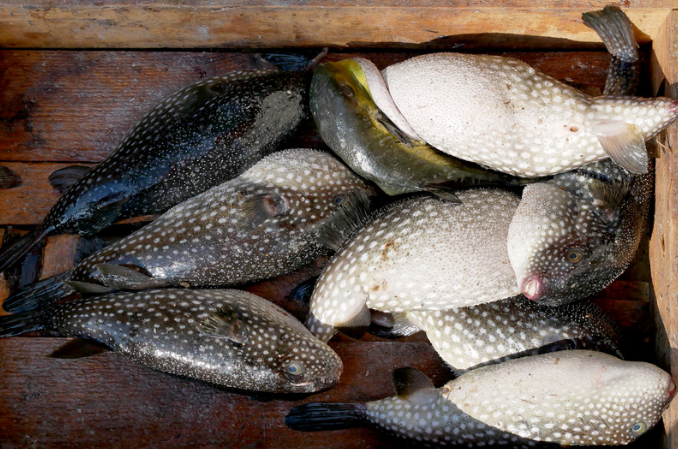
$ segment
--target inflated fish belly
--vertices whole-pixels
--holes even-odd
[[[470,306],[514,296],[519,293],[506,251],[506,238],[511,218],[518,205],[518,196],[506,191],[489,189],[476,189],[457,193],[463,204],[456,205],[436,198],[418,197],[398,202],[383,209],[347,242],[334,257],[319,279],[311,299],[310,313],[306,323],[310,330],[326,342],[340,327],[342,331],[368,326],[370,322],[369,308],[385,312],[398,312],[414,310],[440,310],[452,307]]]
[[[404,369],[394,371],[397,397],[361,404],[334,404],[312,403],[293,408],[286,418],[286,424],[294,429],[308,431],[370,426],[397,437],[427,445],[461,447],[505,447],[512,448],[617,445],[630,443],[654,426],[675,393],[675,387],[669,374],[648,363],[622,361],[612,356],[595,352],[575,350],[523,358],[473,370],[447,383],[442,389],[435,389],[426,376],[416,370]]]
[[[0,318],[0,336],[10,336],[37,329],[52,329],[64,336],[86,338],[103,344],[140,364],[164,372],[241,390],[282,393],[305,393],[318,391],[336,385],[342,370],[341,360],[333,350],[310,334],[296,319],[275,305],[251,293],[235,290],[205,290],[166,289],[112,294],[84,300],[77,300],[51,306],[45,310],[36,310]]]
[[[416,133],[433,146],[453,156],[513,175],[528,177],[544,176],[565,172],[609,156],[629,170],[638,173],[646,172],[647,154],[644,142],[670,124],[678,115],[678,103],[668,98],[604,97],[591,97],[534,69],[522,61],[498,56],[439,53],[419,56],[387,67],[383,73],[395,104]]]

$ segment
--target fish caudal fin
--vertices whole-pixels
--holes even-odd
[[[0,272],[4,271],[15,263],[51,232],[53,228],[41,226],[27,234],[3,250],[0,254]]]
[[[345,429],[364,426],[365,404],[331,403],[310,403],[292,408],[285,418],[285,424],[292,429],[300,431],[316,431]]]
[[[33,310],[12,315],[4,316],[0,317],[0,337],[7,337],[16,336],[28,332],[38,330],[45,329],[43,314],[43,310]]]
[[[27,286],[13,294],[4,301],[3,306],[4,310],[12,313],[16,313],[39,308],[44,308],[76,292],[72,288],[64,283],[62,279],[65,277],[66,273],[62,273]]]

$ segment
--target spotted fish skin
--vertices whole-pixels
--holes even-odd
[[[394,203],[378,212],[363,228],[350,238],[333,258],[319,279],[311,299],[310,313],[305,323],[313,334],[326,341],[339,329],[369,326],[369,308],[384,312],[400,312],[414,310],[438,310],[454,307],[469,306],[510,297],[519,293],[508,259],[505,242],[511,218],[518,205],[518,198],[510,192],[494,189],[474,189],[457,193],[463,204],[454,204],[435,198],[417,197]]]
[[[114,290],[129,290],[183,285],[200,286],[226,286],[266,279],[293,271],[330,252],[333,240],[345,238],[368,212],[373,189],[329,154],[309,149],[294,149],[274,153],[268,156],[240,176],[176,206],[148,225],[85,259],[61,279],[79,291],[91,293]],[[5,301],[6,309],[14,311],[35,307],[30,290]],[[56,297],[39,298],[42,303],[54,301]],[[55,296],[64,296],[60,289]]]
[[[281,393],[309,393],[332,387],[338,380],[342,370],[342,362],[334,351],[311,335],[299,321],[277,306],[253,294],[237,290],[209,290],[164,289],[139,292],[124,292],[62,303],[42,310],[7,316],[0,319],[0,336],[10,336],[37,329],[51,329],[64,336],[94,340],[140,364],[164,372],[241,390]]]
[[[116,222],[133,216],[162,213],[174,205],[236,176],[276,149],[282,141],[294,131],[306,115],[306,90],[304,76],[298,73],[253,70],[231,73],[227,75],[202,80],[180,90],[163,101],[137,123],[122,140],[109,157],[75,183],[54,205],[37,231],[21,245],[7,249],[0,257],[0,272],[15,261],[21,251],[27,251],[32,241],[49,234],[72,233],[92,235]]]
[[[678,102],[667,98],[646,99],[634,97],[613,96],[591,97],[538,71],[521,61],[498,56],[439,53],[419,56],[387,67],[383,73],[395,104],[411,126],[427,143],[444,152],[495,170],[522,177],[537,177],[566,172],[610,156],[634,172],[645,173],[647,154],[644,142],[653,137],[678,117]]]
[[[479,167],[474,164],[454,158],[431,147],[407,129],[402,129],[408,122],[396,119],[397,110],[391,102],[381,106],[376,103],[380,91],[374,83],[383,82],[376,66],[368,60],[356,58],[322,64],[315,68],[309,92],[310,109],[321,136],[330,148],[359,175],[374,182],[388,195],[394,195],[430,190],[435,194],[437,185],[445,183],[445,195],[453,188],[486,185],[507,185],[518,182],[515,178]],[[391,100],[384,84],[384,98]]]
[[[645,362],[626,362],[609,355],[591,351],[574,350],[522,358],[473,370],[437,389],[427,380],[423,381],[415,374],[408,374],[410,385],[395,385],[398,396],[361,404],[331,404],[313,403],[294,408],[286,418],[287,426],[304,431],[361,426],[369,426],[396,437],[428,446],[459,447],[504,447],[513,448],[618,445],[630,443],[655,425],[674,394],[675,387],[669,374]]]
[[[443,360],[458,374],[481,366],[498,363],[514,358],[567,349],[590,349],[620,355],[620,340],[615,324],[605,313],[592,303],[584,301],[556,308],[537,305],[522,296],[469,307],[453,308],[441,311],[414,311],[406,313],[404,318],[426,333],[429,340]]]

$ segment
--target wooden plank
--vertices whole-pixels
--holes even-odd
[[[273,447],[280,448],[310,447],[343,448],[349,447],[380,448],[392,446],[375,432],[363,429],[334,432],[302,433],[286,428],[283,419],[290,408],[305,402],[319,401],[350,402],[379,399],[393,394],[390,372],[396,367],[413,366],[429,374],[437,386],[444,383],[449,374],[431,347],[424,343],[371,342],[330,343],[344,361],[344,370],[339,384],[331,390],[305,398],[275,399],[265,402],[191,381],[177,378],[138,366],[113,353],[75,360],[52,359],[45,356],[67,340],[52,338],[14,338],[0,340],[0,424],[3,447],[89,447],[106,448],[137,447],[190,447],[213,448]]]
[[[245,1],[231,2],[227,5],[209,1],[180,2],[138,2],[107,0],[94,2],[35,0],[26,2],[11,2],[0,7],[0,45],[9,48],[241,48],[330,46],[347,47],[422,45],[437,45],[442,37],[466,48],[583,48],[600,41],[595,33],[581,23],[581,13],[602,8],[607,1],[573,1],[552,3],[547,7],[535,8],[533,3],[523,0],[491,6],[478,0],[451,6],[442,6],[431,1],[402,1],[394,4],[382,1],[361,5],[346,1],[323,0],[308,2],[301,0],[286,2]],[[628,15],[637,28],[637,37],[640,42],[648,42],[656,35],[670,8],[676,5],[669,0],[656,0],[649,4],[637,0],[626,2]]]
[[[654,224],[650,241],[650,259],[653,289],[656,300],[655,316],[656,330],[656,347],[658,362],[665,368],[671,371],[675,379],[678,374],[678,314],[675,309],[678,302],[678,290],[675,283],[678,278],[678,185],[676,181],[676,172],[678,168],[678,155],[675,150],[678,146],[678,125],[674,124],[667,131],[667,144],[674,151],[665,154],[656,162],[655,207]],[[662,85],[666,86],[666,95],[671,94],[675,99],[678,92],[672,89],[678,81],[678,11],[673,11],[663,26],[661,34],[653,45],[653,80],[655,91],[659,90]],[[678,404],[674,400],[664,415],[665,448],[678,448]]]
[[[182,87],[203,78],[233,71],[267,66],[255,54],[206,52],[195,53],[183,52],[17,51],[0,51],[0,161],[98,162],[105,158],[134,124],[165,97]],[[596,89],[603,86],[609,56],[604,52],[573,52],[565,54],[550,52],[530,52],[513,55],[566,82]],[[411,53],[362,54],[382,67],[410,57]],[[337,53],[329,56],[329,61],[357,55]]]

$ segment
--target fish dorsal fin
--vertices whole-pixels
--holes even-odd
[[[154,279],[147,270],[140,266],[133,265],[129,264],[125,265],[121,265],[102,263],[93,266],[101,273],[103,278],[102,282],[107,286],[115,290],[128,290],[143,289],[162,286],[162,281]]]
[[[333,250],[338,250],[341,246],[354,232],[363,227],[369,218],[370,210],[370,199],[367,193],[359,191],[343,199],[338,209],[332,213],[324,220],[319,229],[317,236],[318,243]]]
[[[4,166],[0,166],[0,189],[8,189],[19,186],[21,183],[21,178],[13,171],[9,168]]]
[[[396,395],[399,399],[406,400],[410,399],[415,393],[424,392],[431,390],[435,391],[435,387],[427,376],[419,370],[409,367],[394,369],[392,375]]]
[[[92,169],[91,167],[76,165],[72,165],[53,172],[48,178],[50,185],[62,194],[66,192],[73,185]]]
[[[461,204],[462,202],[456,194],[456,190],[441,184],[429,184],[421,187],[422,190],[430,193],[445,201],[455,204]]]
[[[224,94],[227,88],[226,84],[220,77],[207,81],[200,85],[190,87],[177,93],[174,97],[177,101],[181,97],[186,98],[179,106],[175,106],[182,117],[189,118],[197,115],[206,104],[212,99],[220,95]]]
[[[593,127],[593,131],[597,136],[606,153],[619,165],[633,173],[640,174],[646,174],[648,171],[648,155],[643,134],[637,125],[611,120],[606,120],[597,122]]]
[[[237,228],[243,231],[255,228],[270,218],[281,215],[289,210],[289,205],[286,199],[280,195],[275,193],[259,195],[244,200],[240,207],[240,216],[237,223]]]
[[[247,324],[240,319],[236,313],[229,306],[222,306],[213,311],[203,320],[198,323],[199,328],[203,333],[219,337],[225,338],[234,344],[238,345],[242,345],[249,339],[249,330]]]
[[[341,332],[345,335],[356,340],[362,337],[368,329],[371,322],[371,315],[369,309],[364,305],[357,315],[353,319],[338,326],[336,326],[337,330]]]
[[[80,293],[87,294],[100,294],[107,293],[113,291],[113,289],[109,287],[97,284],[86,282],[70,280],[64,280],[63,283],[69,286],[75,290]]]
[[[82,358],[97,355],[107,351],[108,349],[92,342],[81,338],[75,338],[58,347],[51,353],[47,357],[51,358],[66,359]]]

